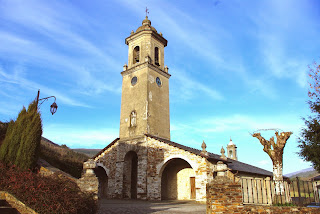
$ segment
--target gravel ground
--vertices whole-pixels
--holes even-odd
[[[102,199],[99,203],[99,209],[98,214],[147,214],[151,213],[158,214],[181,214],[185,213],[200,214],[206,214],[206,204],[199,204],[193,201],[158,201],[154,202],[137,200],[112,200]]]

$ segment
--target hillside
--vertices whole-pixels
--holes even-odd
[[[90,157],[86,155],[85,154],[74,151],[65,145],[59,146],[61,145],[56,144],[49,140],[43,137],[42,137],[40,149],[40,158],[44,160],[50,164],[50,165],[59,169],[71,175],[76,178],[80,178],[81,177],[82,169],[83,162],[87,160]]]
[[[73,149],[73,151],[84,154],[91,158],[92,157],[97,154],[97,153],[101,151],[101,149],[84,149],[80,148],[82,149]]]
[[[284,175],[290,178],[294,178],[298,177],[306,180],[312,179],[311,178],[316,176],[320,174],[320,173],[315,170],[312,167],[310,168],[305,169],[295,172]]]

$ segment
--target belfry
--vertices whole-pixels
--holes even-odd
[[[144,134],[150,134],[170,140],[169,93],[169,79],[171,75],[168,72],[168,67],[164,65],[164,49],[167,45],[167,41],[160,32],[160,35],[155,28],[151,26],[151,21],[146,17],[139,28],[128,37],[126,38],[125,42],[128,46],[128,65],[123,66],[122,78],[123,76],[122,87],[121,111],[120,120],[120,140],[130,139],[144,136]]]

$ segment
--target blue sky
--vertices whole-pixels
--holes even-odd
[[[170,80],[170,98],[171,140],[189,146],[200,149],[203,139],[207,144],[207,150],[219,154],[222,146],[226,147],[230,137],[237,146],[239,160],[272,171],[271,159],[264,153],[258,140],[249,135],[258,129],[276,128],[294,133],[289,140],[284,151],[284,174],[310,167],[310,163],[304,162],[298,156],[297,139],[304,124],[301,118],[309,116],[310,112],[307,104],[308,78],[308,67],[314,60],[319,61],[320,53],[320,2],[315,0],[295,1],[214,0],[210,1],[147,1],[123,0],[111,1],[75,1],[0,0],[0,122],[15,119],[22,106],[27,106],[36,96],[39,88],[41,92],[40,97],[57,96],[58,112],[53,117],[49,111],[52,99],[42,104],[43,136],[59,144],[65,144],[72,148],[103,148],[115,138],[118,137],[121,99],[122,67],[127,62],[128,52],[124,39],[140,26],[145,16],[145,7],[149,8],[149,18],[154,26],[168,41],[168,45],[165,49],[165,64],[169,66]],[[263,136],[270,137],[270,132],[262,132]]]

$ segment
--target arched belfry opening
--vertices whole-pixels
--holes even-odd
[[[123,198],[137,199],[137,180],[138,162],[138,158],[137,153],[133,151],[129,151],[125,156],[124,159],[123,178]]]
[[[229,158],[233,158],[233,151],[231,150],[229,150]]]
[[[155,47],[155,53],[154,51],[155,57],[155,65],[160,66],[159,57],[159,48],[157,47]]]
[[[133,64],[134,64],[140,61],[140,47],[138,46],[136,46],[133,51]]]
[[[95,174],[98,179],[99,184],[98,191],[98,197],[101,198],[105,198],[107,197],[108,183],[108,176],[104,168],[100,166],[98,166],[98,167],[94,169]]]
[[[165,167],[162,172],[161,179],[161,200],[185,200],[196,199],[195,173],[194,169],[191,166],[188,162],[182,159],[178,158],[174,158],[167,162],[167,164],[163,167]]]

